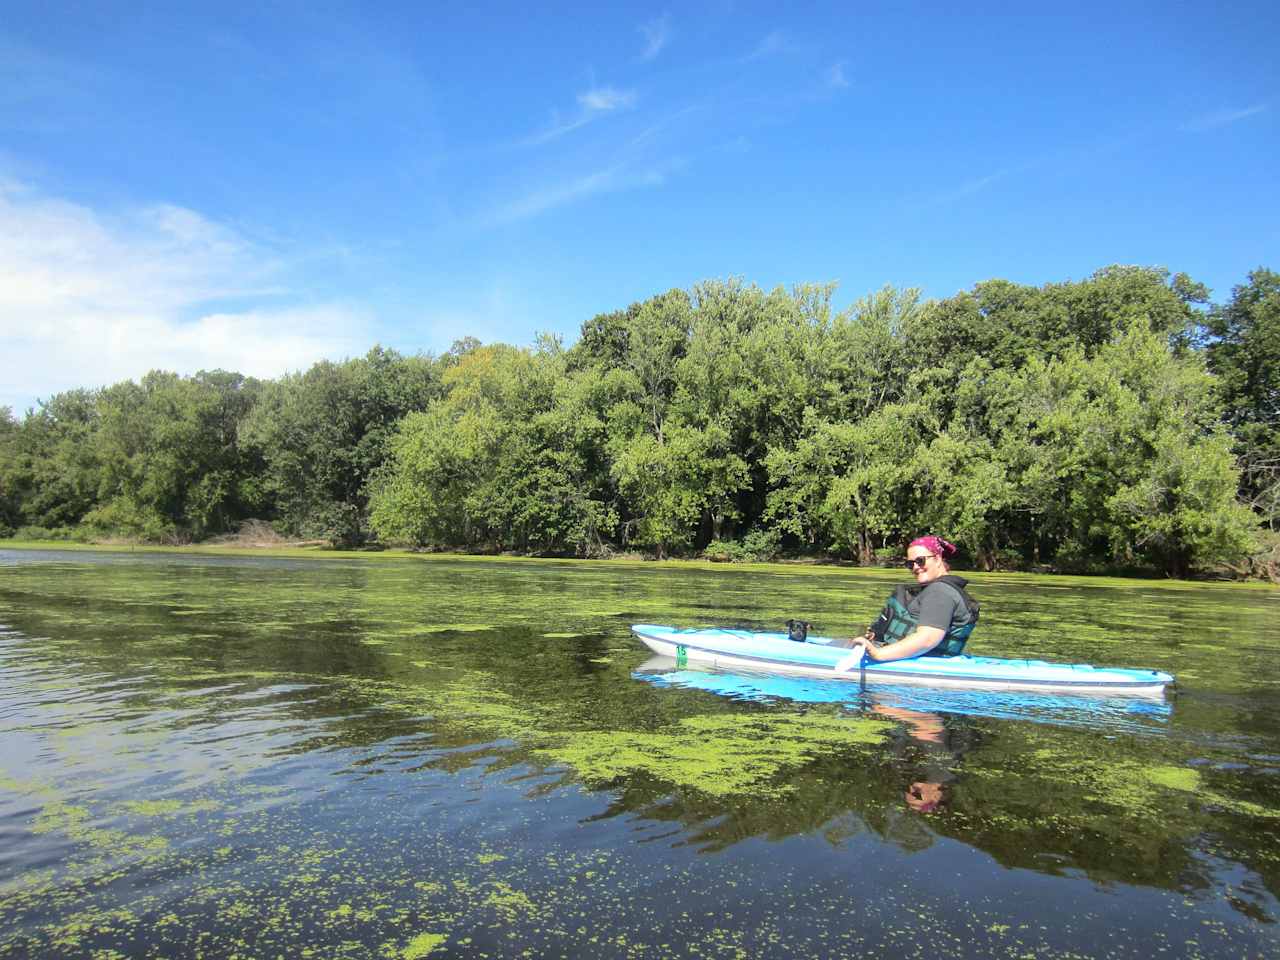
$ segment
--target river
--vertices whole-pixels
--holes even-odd
[[[0,957],[664,957],[668,956],[1261,957],[1280,954],[1280,590],[1254,585],[974,574],[983,614],[972,652],[1169,670],[1179,681],[1166,700],[966,694],[819,681],[786,682],[656,666],[628,628],[633,621],[777,629],[789,617],[804,617],[825,635],[861,631],[901,573],[824,567],[562,562],[467,558],[290,558],[0,549]]]

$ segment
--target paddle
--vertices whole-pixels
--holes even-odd
[[[860,680],[860,688],[865,689],[866,678],[865,669],[865,660],[866,648],[859,645],[855,650],[837,662],[832,669],[838,674],[848,672],[855,668],[859,668]]]

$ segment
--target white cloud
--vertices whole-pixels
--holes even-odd
[[[1232,124],[1264,112],[1269,108],[1264,103],[1241,109],[1227,109],[1218,111],[1195,118],[1183,124],[1181,130],[1188,132],[1205,132]]]
[[[74,387],[96,387],[164,368],[184,374],[217,367],[268,378],[309,366],[318,359],[359,353],[369,342],[370,321],[362,311],[343,305],[301,306],[283,303],[278,279],[284,268],[281,258],[234,231],[185,208],[162,204],[109,216],[78,204],[42,195],[11,181],[0,183],[0,356],[4,357],[0,402],[20,414],[37,399]],[[236,311],[213,309],[213,303],[231,301],[261,304]]]
[[[642,61],[652,60],[663,50],[669,41],[670,35],[670,14],[664,13],[663,15],[642,25],[638,28],[646,40],[640,57]]]
[[[831,65],[826,72],[826,81],[828,86],[834,88],[847,88],[850,84],[845,74],[844,67],[844,60]]]

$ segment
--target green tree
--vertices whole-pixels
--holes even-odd
[[[154,370],[136,384],[129,380],[101,391],[97,399],[100,423],[94,440],[100,469],[98,505],[85,516],[85,522],[101,532],[130,534],[150,539],[196,539],[233,528],[246,515],[246,498],[254,488],[247,478],[253,467],[239,450],[238,427],[255,402],[260,383],[226,371],[201,372],[191,378]]]
[[[1014,546],[1016,533],[1010,529],[1009,516],[1017,501],[1016,488],[990,439],[952,428],[935,437],[926,445],[921,445],[905,470],[903,485],[910,493],[914,504],[909,529],[922,531],[941,530],[968,546],[979,566],[988,570],[998,567],[1004,548]]]
[[[1234,481],[1268,522],[1280,526],[1280,451],[1277,447],[1277,277],[1257,270],[1226,306],[1202,313],[1208,292],[1187,276],[1153,268],[1112,266],[1079,281],[1033,287],[996,279],[944,300],[926,303],[915,290],[886,287],[836,311],[833,283],[764,290],[736,279],[706,281],[591,318],[571,350],[544,336],[531,350],[461,338],[442,358],[406,357],[381,349],[261,385],[218,371],[189,378],[159,373],[103,391],[61,394],[20,422],[0,416],[0,526],[94,527],[166,537],[206,536],[251,515],[272,519],[285,532],[355,543],[369,534],[426,545],[584,555],[604,553],[617,540],[668,555],[749,530],[758,540],[867,559],[910,534],[932,529],[963,542],[986,568],[1018,559],[1087,568],[1108,565],[1157,566],[1174,574],[1231,560],[1249,545],[1249,518],[1224,492]],[[1217,420],[1218,396],[1244,473],[1239,478]],[[1198,323],[1204,351],[1189,349]]]
[[[593,369],[567,375],[564,355],[555,341],[543,339],[535,353],[503,345],[471,348],[447,369],[443,378],[447,393],[424,413],[407,416],[393,441],[390,460],[373,487],[371,518],[374,529],[384,538],[438,546],[460,546],[545,552],[598,553],[617,519],[607,490],[601,489],[599,447],[604,427],[598,413],[603,385]]]
[[[85,390],[72,390],[54,396],[31,412],[9,433],[0,457],[0,487],[9,506],[14,526],[31,526],[52,530],[72,530],[97,503],[100,472],[94,439],[98,428],[97,392]]]
[[[693,299],[685,291],[673,290],[615,314],[601,315],[584,325],[582,338],[566,359],[568,371],[593,370],[608,387],[607,407],[601,411],[609,440],[603,445],[601,465],[619,496],[617,514],[625,541],[654,548],[659,555],[691,544],[708,498],[698,487],[706,477],[703,464],[696,462],[695,450],[707,455],[724,446],[722,431],[683,422],[696,406],[709,414],[706,401],[712,394],[701,390],[694,405],[686,395],[683,414],[673,404],[680,385],[679,367],[688,350],[694,318]],[[717,349],[711,338],[705,339],[704,348]],[[726,478],[732,475],[733,463],[726,463]],[[706,328],[714,334],[717,324],[708,323]]]
[[[723,503],[727,494],[745,480],[745,466],[724,450],[728,435],[715,426],[704,429],[673,423],[659,437],[644,432],[617,446],[613,461],[613,476],[633,513],[631,543],[652,548],[661,559],[673,551],[689,548],[696,534],[698,521],[713,499]]]
[[[865,563],[872,562],[876,547],[883,548],[895,539],[901,540],[909,519],[909,507],[917,480],[913,472],[914,453],[924,441],[921,419],[923,411],[918,404],[893,404],[882,407],[855,423],[846,421],[829,427],[829,433],[838,451],[839,467],[821,509],[836,549]]]
[[[709,540],[722,539],[732,525],[752,508],[754,483],[749,465],[764,452],[757,429],[761,421],[759,401],[743,347],[752,331],[767,321],[768,299],[759,288],[736,281],[706,281],[694,286],[687,344],[674,370],[675,386],[670,415],[678,422],[701,433],[707,494],[698,524]]]
[[[240,430],[245,450],[262,461],[260,494],[265,508],[288,534],[326,538],[337,543],[361,542],[367,534],[367,486],[390,454],[391,439],[401,418],[410,412],[423,411],[442,391],[439,366],[430,356],[405,356],[376,346],[365,356],[338,364],[323,360],[304,373],[291,375],[270,384]]]
[[[1129,266],[1109,266],[1098,271],[1084,281],[1050,284],[1037,288],[1000,280],[983,281],[971,290],[931,305],[914,316],[906,332],[921,368],[957,373],[975,357],[983,357],[996,369],[1019,369],[1035,358],[1058,358],[1077,348],[1089,356],[1124,334],[1136,323],[1175,348],[1184,343],[1201,318],[1195,307],[1208,293],[1184,274],[1172,276],[1165,269]]]
[[[1235,439],[1235,452],[1242,466],[1242,495],[1272,530],[1280,530],[1280,275],[1261,267],[1248,275],[1248,283],[1234,287],[1230,303],[1212,309],[1203,327],[1208,340],[1205,350],[1209,369],[1216,375],[1225,409],[1224,417]]]
[[[865,563],[873,561],[876,550],[901,537],[909,517],[913,482],[912,469],[916,450],[927,441],[922,408],[918,403],[884,405],[859,420],[828,421],[810,409],[803,433],[793,445],[774,447],[766,458],[772,487],[765,517],[781,531],[798,538],[809,550],[833,549]]]
[[[466,439],[455,427],[451,414],[440,404],[435,404],[428,411],[407,414],[390,444],[389,459],[373,485],[370,506],[370,520],[373,530],[384,540],[436,546],[463,545],[471,541],[471,521],[466,512],[465,506],[475,461]]]
[[[0,407],[0,536],[11,536],[17,525],[20,501],[17,487],[13,482],[16,478],[11,476],[11,469],[17,459],[17,440],[20,435],[20,426],[14,418],[10,407]]]
[[[1078,350],[1060,359],[1032,362],[1021,379],[1023,414],[1009,429],[1040,454],[1023,462],[1024,471],[1016,480],[1021,503],[1039,512],[1039,534],[1060,562],[1076,565],[1107,559],[1123,564],[1154,565],[1174,576],[1242,556],[1248,551],[1254,520],[1233,499],[1239,472],[1226,453],[1226,441],[1217,424],[1212,381],[1197,356],[1176,356],[1168,341],[1137,324],[1091,358]]]
[[[616,536],[619,519],[619,497],[609,471],[606,413],[624,385],[617,372],[605,373],[592,369],[567,373],[567,364],[557,369],[550,409],[539,415],[534,424],[548,463],[540,465],[539,485],[544,492],[539,499],[544,502],[549,500],[555,509],[538,511],[550,519],[541,540],[549,551],[571,546],[577,555],[600,555]]]

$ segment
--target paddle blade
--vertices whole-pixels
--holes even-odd
[[[861,667],[865,656],[865,647],[859,646],[852,652],[834,665],[833,670],[836,673],[850,672]]]

